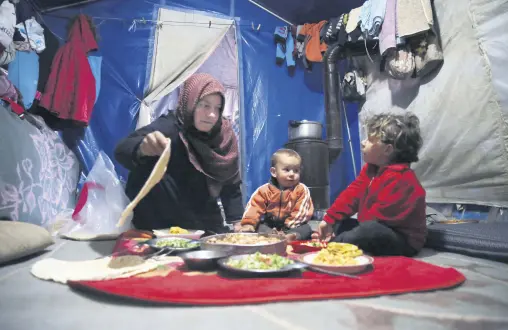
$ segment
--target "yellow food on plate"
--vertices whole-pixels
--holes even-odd
[[[317,253],[316,257],[314,259],[314,263],[332,266],[338,266],[355,265],[358,263],[356,257],[363,255],[363,251],[356,246],[351,244],[345,243],[338,243],[332,242],[327,244],[326,248]]]
[[[180,227],[172,227],[169,229],[169,233],[172,234],[188,234],[189,232],[189,231]]]

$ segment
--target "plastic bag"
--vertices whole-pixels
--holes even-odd
[[[131,228],[132,215],[130,215],[124,225],[117,229],[116,225],[121,214],[130,201],[125,194],[124,189],[115,171],[113,164],[107,155],[101,151],[83,186],[75,209],[72,214],[68,212],[59,215],[52,223],[45,226],[49,229],[52,234],[78,240],[113,239],[117,237],[125,231]]]
[[[46,46],[45,44],[44,31],[43,27],[36,21],[34,17],[28,19],[24,22],[20,23],[15,27],[19,29],[20,33],[25,40],[29,42],[30,46],[38,53],[40,53],[45,50]]]

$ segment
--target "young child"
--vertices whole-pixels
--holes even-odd
[[[313,215],[314,209],[309,190],[304,184],[300,182],[301,158],[296,151],[288,149],[280,149],[272,155],[270,172],[271,176],[270,182],[260,187],[255,191],[247,205],[245,212],[242,219],[239,231],[244,232],[256,232],[264,233],[276,231],[284,233],[288,240],[300,240],[311,238],[312,231],[308,223]]]
[[[425,191],[414,173],[410,168],[410,163],[418,161],[418,152],[422,144],[418,118],[411,114],[402,115],[382,114],[371,118],[366,122],[367,138],[361,143],[365,165],[356,179],[346,190],[342,192],[329,209],[318,228],[318,236],[322,239],[332,239],[332,241],[355,244],[368,253],[374,255],[397,255],[412,256],[418,253],[423,246],[427,235]],[[356,213],[358,220],[349,218]]]

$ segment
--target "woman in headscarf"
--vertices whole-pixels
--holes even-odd
[[[181,89],[177,110],[161,117],[149,125],[136,131],[119,143],[115,151],[115,158],[130,171],[126,188],[126,194],[131,200],[135,197],[148,178],[156,162],[169,141],[171,141],[171,157],[164,177],[135,208],[133,222],[135,228],[148,230],[177,226],[187,229],[200,229],[219,233],[227,230],[217,202],[220,197],[225,213],[228,224],[241,219],[243,212],[238,146],[236,137],[228,120],[222,117],[225,102],[223,85],[209,74],[201,73],[190,76]]]

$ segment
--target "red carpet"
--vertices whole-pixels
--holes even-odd
[[[216,274],[201,274],[190,276],[179,270],[175,270],[164,276],[145,278],[137,277],[104,281],[85,281],[68,283],[72,288],[96,291],[116,296],[125,297],[137,300],[174,304],[201,305],[229,305],[291,301],[355,298],[436,290],[454,287],[464,282],[466,278],[455,269],[438,267],[428,263],[404,257],[375,258],[374,269],[370,272],[360,275],[359,279],[331,276],[310,271],[306,271],[296,277],[286,278],[261,278],[251,279],[222,277]]]

